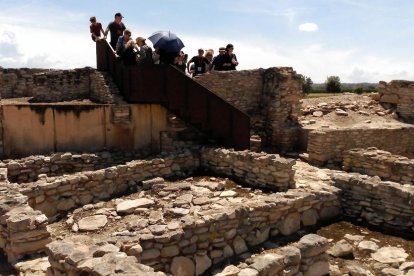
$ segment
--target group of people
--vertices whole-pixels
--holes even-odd
[[[199,48],[197,55],[188,60],[188,55],[182,51],[178,53],[170,53],[161,48],[153,50],[146,43],[146,39],[142,37],[138,37],[133,41],[131,31],[127,29],[122,21],[123,17],[121,13],[116,13],[114,21],[110,23],[104,31],[102,25],[94,16],[90,18],[90,31],[92,40],[96,42],[107,37],[110,31],[110,45],[118,57],[122,60],[125,65],[142,64],[172,64],[185,73],[186,72],[192,76],[200,75],[212,70],[223,71],[235,70],[238,65],[237,56],[233,53],[234,47],[231,43],[224,47],[220,47],[218,55],[214,56],[214,50],[210,49],[205,51]]]

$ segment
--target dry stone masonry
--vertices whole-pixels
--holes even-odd
[[[214,71],[198,77],[196,80],[223,98],[251,116],[252,133],[260,136],[263,148],[274,148],[282,151],[286,151],[297,147],[298,139],[299,135],[298,118],[301,114],[301,106],[300,101],[302,94],[302,86],[301,77],[291,67],[282,67],[278,68],[260,69],[255,70],[223,72]]]
[[[342,164],[345,155],[347,151],[356,148],[363,148],[376,147],[382,150],[388,151],[392,153],[409,157],[414,157],[414,132],[414,127],[410,126],[404,127],[399,126],[394,128],[384,128],[380,129],[370,128],[335,129],[317,130],[311,131],[308,136],[308,142],[307,151],[311,162],[318,164],[325,164],[329,163]]]
[[[396,106],[398,114],[404,119],[410,120],[414,120],[414,82],[410,81],[394,80],[388,83],[381,81],[378,87],[378,92],[380,97],[379,101],[382,103],[391,104]]]
[[[105,152],[89,153],[73,154],[69,152],[64,153],[57,153],[47,156],[40,155],[27,157],[20,159],[9,159],[3,160],[0,164],[0,168],[7,168],[7,174],[9,181],[21,183],[24,182],[32,182],[37,181],[40,175],[53,176],[63,175],[65,173],[70,173],[86,171],[91,171],[109,167],[112,165],[125,163],[132,160],[138,159],[149,154],[144,152]]]
[[[222,149],[216,149],[210,148],[202,151],[202,165],[211,172],[222,175],[228,176],[257,187],[264,188],[275,191],[286,191],[290,188],[294,188],[294,171],[291,167],[295,164],[295,160],[283,158],[276,154],[256,153],[248,151],[237,151]]]
[[[385,181],[381,181],[378,176],[372,177],[357,174],[339,173],[334,173],[332,176],[335,186],[341,189],[341,194],[342,208],[344,215],[354,219],[360,219],[372,225],[379,226],[383,229],[391,230],[395,233],[399,233],[412,234],[414,223],[413,219],[414,215],[414,207],[412,203],[414,200],[414,188],[410,185],[402,185],[398,183]]]
[[[414,184],[414,160],[398,155],[394,155],[389,152],[377,149],[378,148],[370,148],[366,149],[353,149],[345,153],[343,168],[346,171],[350,171],[373,176],[379,176],[381,179],[393,181],[400,183]]]

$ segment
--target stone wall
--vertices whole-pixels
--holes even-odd
[[[223,190],[224,186],[206,183],[193,190],[194,183],[163,183],[153,181],[151,185],[144,186],[149,190],[140,192],[140,198],[133,200],[116,201],[116,210],[110,210],[106,208],[106,212],[116,212],[119,221],[129,221],[126,231],[113,233],[107,238],[101,238],[93,243],[95,248],[109,242],[120,249],[111,246],[115,251],[119,250],[139,259],[142,264],[175,275],[201,275],[214,264],[218,264],[228,258],[246,253],[248,249],[264,243],[271,237],[292,235],[305,226],[310,226],[333,218],[340,215],[340,202],[335,188],[322,191],[313,190],[308,192],[300,189],[293,189],[285,193],[271,193],[251,198],[247,195],[235,196],[233,190]],[[319,250],[313,255],[305,253],[300,265],[302,271],[308,271],[313,265],[314,261],[323,259]],[[72,219],[73,225],[81,225],[82,219],[76,216],[81,212],[74,212],[67,222]],[[49,246],[49,255],[55,260],[60,251]],[[76,260],[70,261],[71,257],[64,259],[79,269],[82,264]],[[105,214],[105,209],[99,212],[94,206],[89,206],[92,214]],[[213,197],[208,197],[201,191],[208,188]],[[190,213],[182,212],[189,208],[197,211]],[[312,243],[307,243],[308,250]]]
[[[396,128],[370,129],[348,129],[334,130],[336,129],[311,131],[308,136],[308,143],[307,150],[311,162],[318,164],[324,164],[329,163],[342,164],[345,153],[349,150],[356,148],[362,148],[375,147],[392,153],[409,157],[414,157],[414,139],[412,139],[414,132],[414,127],[394,127]]]
[[[61,212],[65,212],[77,207],[85,205],[89,203],[101,201],[124,193],[137,186],[140,181],[159,176],[164,177],[182,176],[191,173],[199,167],[199,159],[193,156],[192,152],[187,151],[177,154],[162,156],[156,159],[131,161],[125,164],[89,172],[80,172],[69,176],[55,177],[50,178],[46,177],[35,182],[22,184],[19,187],[20,192],[28,197],[28,203],[35,209],[41,211],[50,218],[57,215]]]
[[[403,119],[412,120],[414,119],[414,82],[412,81],[394,80],[388,83],[381,81],[378,87],[378,92],[380,96],[380,103],[386,103],[396,105],[397,109],[397,112]]]
[[[140,264],[138,259],[132,256],[127,256],[124,252],[120,252],[119,248],[114,245],[108,243],[104,243],[99,246],[90,246],[91,240],[84,236],[73,240],[67,239],[64,241],[55,241],[47,245],[47,252],[49,257],[50,267],[48,268],[47,275],[85,275],[83,274],[100,276],[107,275],[134,275],[157,276],[165,276],[166,274],[162,272],[154,272],[153,268]]]
[[[120,93],[105,73],[100,72],[88,67],[71,70],[58,70],[36,69],[0,69],[0,94],[3,99],[9,98],[32,97],[31,102],[56,102],[86,99],[91,99],[100,103],[117,103],[116,95]]]
[[[267,252],[252,257],[248,264],[244,263],[242,270],[232,265],[226,267],[221,273],[215,274],[217,276],[240,276],[279,275],[306,275],[329,275],[329,257],[326,252],[329,246],[328,240],[325,238],[312,233],[303,237],[297,242],[290,245],[282,247],[272,250],[272,252]]]
[[[295,164],[295,160],[282,158],[276,154],[257,153],[249,151],[238,151],[223,149],[208,148],[203,150],[201,156],[201,162],[203,167],[213,173],[230,177],[246,183],[250,185],[275,191],[286,191],[290,188],[294,188],[294,177],[295,171],[291,168]]]
[[[7,183],[7,169],[1,169],[0,178],[0,247],[7,256],[9,262],[14,262],[27,254],[35,253],[44,251],[45,247],[51,240],[49,232],[47,230],[48,218],[39,211],[36,211],[27,205],[27,197],[19,193],[17,185]]]
[[[33,95],[34,82],[33,77],[34,75],[40,73],[47,72],[50,70],[44,69],[30,69],[26,68],[18,69],[4,69],[0,68],[0,93],[2,98],[30,97],[34,96]]]
[[[353,149],[345,153],[343,168],[346,171],[350,171],[373,176],[378,176],[383,180],[388,180],[403,183],[414,184],[414,160],[400,155],[394,155],[389,152],[380,150],[376,148],[370,148],[366,149]]]
[[[85,171],[91,171],[100,169],[127,162],[135,159],[139,159],[148,154],[144,152],[132,152],[105,152],[77,154],[67,153],[56,153],[48,156],[40,155],[32,156],[21,159],[9,159],[3,160],[0,164],[0,168],[7,168],[8,176],[9,181],[18,183],[38,181],[39,175],[43,174],[50,177],[53,176],[63,175],[65,173],[71,173]]]
[[[412,233],[414,224],[414,188],[410,185],[403,185],[393,182],[381,181],[379,177],[371,177],[357,174],[341,173],[334,173],[332,177],[335,186],[341,189],[341,196],[343,214],[350,218],[360,220],[372,225],[381,227],[381,229],[394,231],[392,233],[408,234]]]
[[[282,151],[287,151],[296,147],[298,142],[299,132],[298,121],[301,111],[300,99],[302,94],[302,87],[301,76],[296,73],[292,68],[286,67],[275,68],[251,70],[247,71],[213,72],[199,76],[196,80],[240,109],[248,114],[251,118],[252,134],[256,134],[260,136],[262,141],[262,147],[274,149]]]

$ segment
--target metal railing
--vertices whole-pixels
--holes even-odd
[[[97,69],[100,71],[107,71],[114,79],[124,97],[127,102],[134,103],[161,104],[175,114],[184,120],[215,139],[219,143],[228,147],[232,147],[238,150],[248,149],[250,142],[250,120],[249,116],[216,94],[183,73],[173,66],[169,65],[136,65],[124,66],[122,62],[117,59],[110,45],[105,41],[96,42],[97,48]]]

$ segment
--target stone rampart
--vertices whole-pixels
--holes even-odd
[[[85,172],[81,172],[68,176],[54,177],[50,178],[46,177],[32,183],[21,184],[19,187],[20,192],[28,197],[28,203],[35,209],[41,211],[50,218],[58,214],[89,203],[108,199],[116,195],[120,195],[137,186],[140,181],[159,176],[164,177],[182,176],[191,173],[199,167],[199,159],[193,156],[192,152],[186,151],[185,152],[149,160],[142,160],[132,161],[125,164],[111,167],[95,171]]]
[[[404,234],[412,233],[414,224],[414,188],[410,185],[403,185],[393,182],[381,181],[379,177],[371,177],[357,174],[341,173],[334,173],[332,177],[335,186],[341,189],[341,196],[343,214],[348,217],[354,219],[361,219],[367,223],[375,226],[379,226],[383,229]]]
[[[301,106],[300,101],[302,93],[302,85],[301,76],[296,73],[292,68],[286,67],[275,68],[251,70],[247,71],[213,72],[199,76],[196,80],[240,109],[248,114],[251,118],[252,134],[256,134],[260,136],[262,141],[262,147],[276,149],[283,151],[289,150],[297,146],[299,133],[298,122],[298,118],[301,113]]]
[[[0,93],[2,98],[30,97],[34,96],[33,95],[34,82],[33,77],[35,74],[47,72],[51,70],[43,69],[30,69],[26,68],[16,69],[0,69]]]
[[[115,165],[125,163],[129,161],[142,158],[146,153],[134,152],[105,152],[91,153],[73,154],[68,152],[66,153],[56,153],[48,156],[40,155],[32,156],[20,159],[9,159],[3,160],[0,164],[0,168],[7,168],[7,175],[10,182],[14,182],[21,183],[38,181],[39,175],[56,176],[62,175],[65,173],[72,173],[84,171],[91,171],[101,169]]]
[[[379,150],[376,148],[370,148],[366,149],[353,149],[345,153],[343,168],[346,171],[350,171],[373,176],[378,176],[383,180],[388,180],[403,183],[414,184],[414,160],[400,155],[394,155],[387,151]]]
[[[230,177],[251,185],[275,191],[286,191],[290,188],[294,188],[294,177],[295,171],[291,168],[295,164],[295,160],[282,158],[276,154],[257,153],[249,151],[238,151],[223,149],[208,148],[203,150],[201,156],[201,163],[203,167],[213,173]]]
[[[413,120],[414,118],[414,81],[394,80],[388,83],[381,81],[378,86],[378,92],[380,96],[380,103],[386,103],[396,105],[397,109],[397,113],[404,119]]]
[[[308,136],[308,143],[307,150],[311,162],[319,164],[333,163],[338,164],[342,164],[345,153],[349,150],[356,148],[364,148],[375,147],[392,153],[409,157],[414,157],[414,139],[412,139],[414,132],[414,127],[406,127],[387,128],[377,129],[336,129],[311,131]]]

